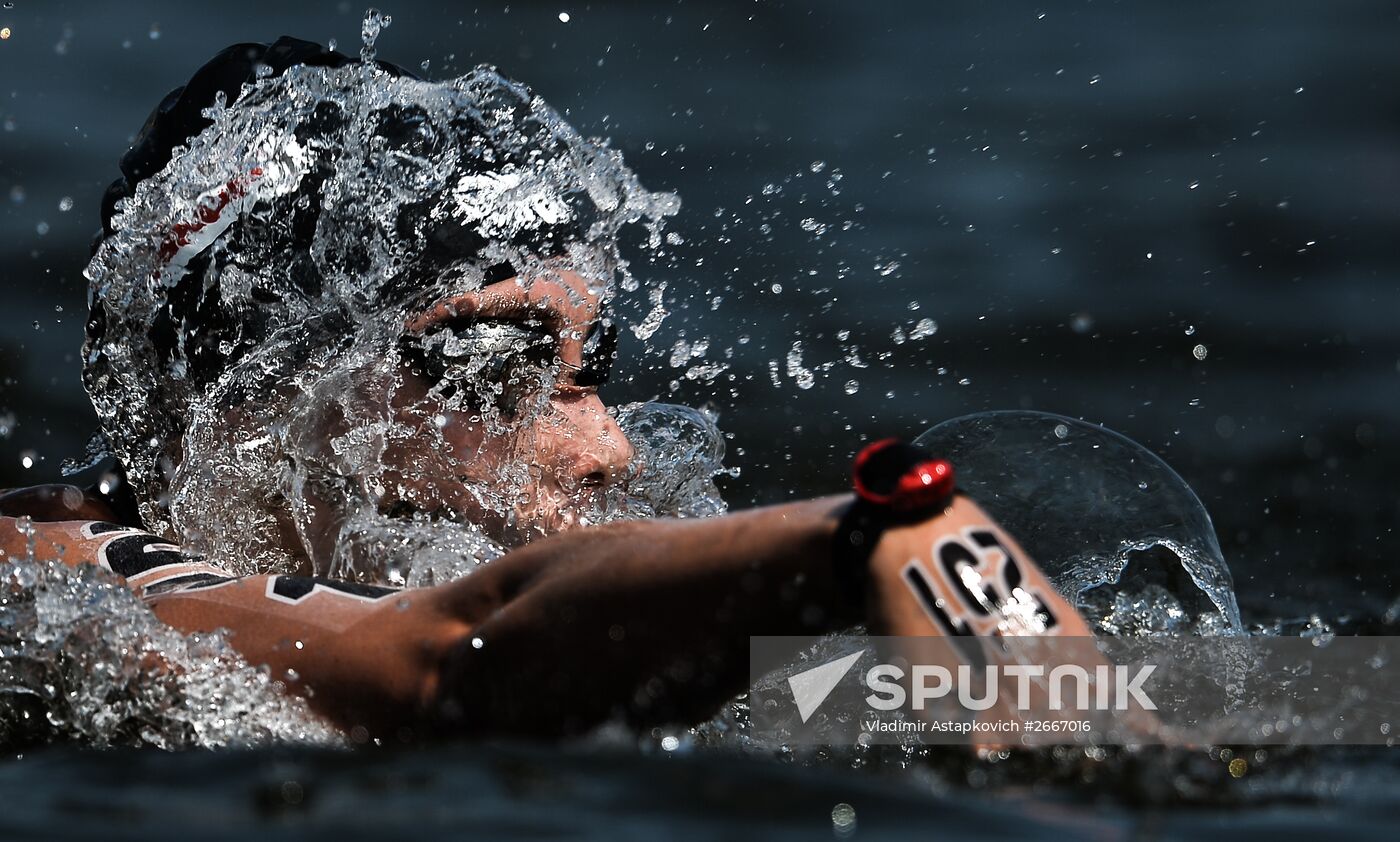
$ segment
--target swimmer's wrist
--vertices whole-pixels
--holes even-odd
[[[852,469],[853,498],[842,514],[833,538],[833,572],[838,591],[853,611],[861,611],[865,605],[869,563],[883,533],[889,527],[922,521],[945,509],[955,493],[955,475],[951,464],[920,449],[894,439],[885,439],[866,446],[855,458]]]

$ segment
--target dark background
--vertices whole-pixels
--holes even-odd
[[[514,3],[498,6],[394,2],[379,56],[443,78],[485,61],[530,84],[586,133],[610,137],[650,188],[678,190],[686,205],[672,228],[686,243],[635,268],[647,281],[668,281],[671,316],[647,349],[633,341],[610,398],[712,401],[732,435],[730,499],[740,505],[838,489],[861,437],[915,433],[937,420],[983,409],[1029,407],[1083,417],[1126,433],[1161,453],[1196,488],[1213,514],[1248,617],[1376,615],[1396,598],[1400,387],[1400,15],[1392,3],[1079,3]],[[83,3],[16,0],[0,16],[0,146],[0,487],[57,479],[61,460],[78,452],[95,422],[78,380],[86,263],[100,196],[131,136],[159,98],[223,45],[287,34],[358,48],[359,3]],[[671,343],[705,336],[736,379],[669,388]],[[809,390],[771,384],[767,367],[801,339],[806,367],[835,362]],[[890,333],[927,316],[940,325],[935,337],[896,345]],[[835,334],[846,329],[861,350],[871,369],[848,367]]]

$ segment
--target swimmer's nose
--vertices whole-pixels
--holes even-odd
[[[634,455],[634,449],[625,434],[600,401],[595,397],[580,408],[576,420],[576,434],[581,445],[571,472],[571,478],[580,488],[600,488],[614,485],[626,475],[626,469]]]

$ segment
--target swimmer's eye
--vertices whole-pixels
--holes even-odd
[[[491,403],[503,419],[513,419],[551,389],[559,368],[557,338],[539,323],[483,320],[457,325],[447,325],[420,336],[405,336],[400,343],[400,352],[413,371],[434,384],[433,391],[445,400],[457,400],[477,408]]]
[[[574,384],[580,387],[595,388],[607,382],[618,354],[618,326],[610,317],[605,316],[595,322],[586,339],[582,351],[582,365],[574,375]]]

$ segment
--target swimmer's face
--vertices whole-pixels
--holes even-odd
[[[392,399],[398,422],[424,434],[396,440],[384,455],[386,493],[380,510],[397,515],[423,514],[477,523],[509,545],[572,528],[619,490],[634,450],[598,395],[598,347],[606,327],[599,317],[600,300],[580,275],[566,270],[545,275],[499,281],[479,290],[442,299],[407,320],[402,347],[401,383]]]

